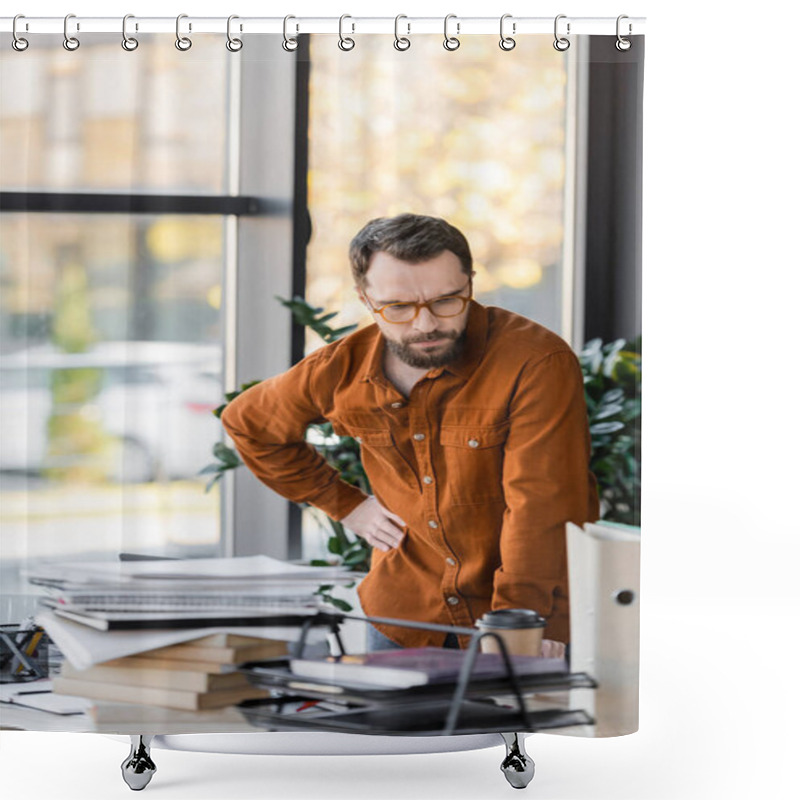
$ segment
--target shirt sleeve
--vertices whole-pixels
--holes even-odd
[[[583,386],[583,375],[576,357],[570,350],[553,353],[523,369],[510,408],[510,428],[504,455],[503,484],[506,502],[500,541],[501,566],[495,571],[492,608],[527,608],[536,610],[548,620],[545,638],[569,642],[569,597],[565,522],[581,524],[599,517],[597,484],[589,468],[591,445]]]
[[[320,358],[315,352],[285,372],[263,381],[240,394],[223,411],[221,418],[224,428],[233,441],[243,461],[261,482],[293,502],[312,504],[338,522],[369,497],[357,487],[347,483],[314,447],[304,440],[309,424],[326,422],[310,388],[322,382]]]

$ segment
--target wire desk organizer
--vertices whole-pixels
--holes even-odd
[[[48,637],[41,628],[34,626],[24,626],[17,624],[1,624],[0,629],[0,683],[22,682],[40,679],[47,676],[47,659]]]
[[[378,623],[471,637],[456,680],[405,688],[358,688],[342,685],[335,699],[354,703],[355,710],[306,717],[283,714],[283,707],[295,700],[332,699],[330,681],[301,677],[289,671],[288,659],[249,662],[238,667],[257,687],[270,689],[276,695],[266,699],[244,701],[237,706],[251,725],[272,731],[289,730],[322,731],[363,735],[424,736],[446,736],[493,732],[501,735],[506,745],[506,757],[500,766],[508,782],[516,788],[525,788],[533,777],[534,765],[524,748],[522,733],[579,725],[591,725],[595,722],[585,711],[573,709],[548,709],[531,712],[525,707],[524,690],[540,693],[576,689],[592,689],[598,685],[587,673],[554,672],[535,675],[517,675],[502,637],[490,631],[381,617],[360,616],[336,612],[320,612],[312,616],[297,616],[296,623],[301,628],[296,657],[302,658],[311,628],[327,627],[337,644],[340,656],[347,655],[340,634],[341,625],[348,620],[366,623]],[[148,784],[156,770],[150,751],[150,744],[155,734],[131,735],[131,750],[122,765],[123,780],[133,789],[140,790]],[[497,641],[504,669],[502,677],[474,678],[473,673],[482,640],[488,636]],[[497,705],[491,697],[510,694],[516,704],[512,707]],[[286,624],[288,617],[281,615],[281,623]]]

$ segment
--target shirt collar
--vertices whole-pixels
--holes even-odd
[[[470,299],[469,312],[466,330],[466,338],[463,350],[459,358],[454,362],[445,366],[434,368],[430,374],[435,377],[445,370],[465,379],[469,377],[480,362],[485,351],[488,334],[488,309],[473,299]],[[386,341],[377,325],[373,323],[373,340],[368,349],[360,381],[384,382],[385,378],[383,367],[383,359]]]

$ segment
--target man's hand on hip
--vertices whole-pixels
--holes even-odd
[[[399,545],[404,535],[402,528],[406,523],[397,515],[384,508],[374,496],[370,496],[345,517],[340,520],[343,525],[364,539],[371,545],[385,552]]]

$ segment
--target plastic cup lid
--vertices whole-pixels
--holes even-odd
[[[528,609],[501,609],[488,612],[477,622],[479,627],[489,627],[497,629],[514,629],[537,628],[546,626],[546,620],[535,611]]]

